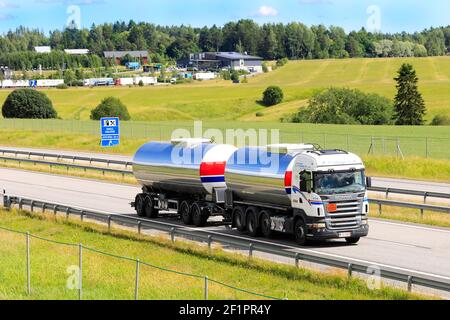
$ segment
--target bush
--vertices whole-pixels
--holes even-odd
[[[450,125],[450,117],[449,117],[445,115],[438,115],[434,117],[431,123],[432,126],[446,126]]]
[[[53,106],[51,101],[44,93],[30,89],[17,89],[8,95],[8,96],[2,107],[2,113],[4,118],[40,119],[52,119],[57,118],[57,113]]]
[[[358,90],[332,88],[316,94],[309,100],[307,108],[302,109],[295,115],[291,118],[291,122],[312,123],[337,124],[383,125],[392,124],[393,105],[390,100],[376,94],[366,94]]]
[[[141,87],[144,87],[144,83],[141,79],[138,84],[140,88]]]
[[[286,58],[281,58],[283,59],[279,59],[276,64],[279,67],[281,67],[287,64],[289,60]]]
[[[266,62],[265,61],[262,65],[262,69],[264,73],[268,73],[269,71],[269,70],[268,66]]]
[[[264,115],[264,113],[262,112],[256,112],[255,116],[258,117],[263,117]]]
[[[131,118],[126,106],[117,98],[112,97],[108,97],[103,100],[95,109],[91,111],[91,120],[99,120],[104,117],[118,117],[122,120],[127,121],[131,119]]]
[[[234,69],[231,73],[231,80],[234,82],[238,82],[240,81],[240,77],[239,72],[238,72],[235,70]]]
[[[62,84],[58,84],[56,87],[56,89],[68,89],[68,85],[64,83]]]
[[[278,104],[282,102],[284,98],[284,94],[281,88],[277,86],[270,86],[264,91],[263,96],[263,101],[264,105],[269,106],[277,105]]]

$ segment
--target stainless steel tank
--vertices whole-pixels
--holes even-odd
[[[186,194],[203,196],[213,192],[214,188],[226,188],[224,174],[226,162],[237,148],[226,145],[218,145],[202,140],[180,140],[171,142],[150,142],[141,147],[136,153],[134,158],[133,173],[140,184],[155,193],[176,194]]]
[[[270,152],[266,147],[258,148],[254,147],[238,149],[228,161],[225,172],[225,176],[227,187],[233,191],[233,201],[256,202],[278,206],[291,206],[291,202],[290,197],[292,185],[292,166],[295,155],[286,153]]]

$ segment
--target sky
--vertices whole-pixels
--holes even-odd
[[[21,25],[32,28],[37,28],[45,32],[56,29],[62,29],[73,20],[77,26],[89,28],[93,23],[98,24],[120,20],[126,21],[130,20],[150,22],[163,25],[190,25],[194,27],[210,26],[214,24],[221,26],[227,22],[250,18],[259,23],[274,22],[281,22],[285,23],[295,21],[302,22],[307,25],[320,24],[342,26],[346,31],[359,30],[362,26],[371,31],[378,31],[391,33],[404,31],[411,32],[419,31],[431,27],[450,25],[450,1],[444,0],[298,0],[146,0],[21,0],[0,0],[0,34]]]

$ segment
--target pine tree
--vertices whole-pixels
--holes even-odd
[[[423,117],[426,113],[426,109],[424,100],[418,89],[418,78],[412,65],[408,64],[403,64],[399,70],[398,75],[395,79],[397,82],[397,88],[398,92],[395,98],[395,104],[394,106],[395,110],[394,119],[396,125],[423,125],[424,123]]]

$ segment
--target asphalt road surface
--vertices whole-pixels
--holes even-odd
[[[450,277],[450,229],[429,227],[377,220],[371,220],[370,225],[371,229],[368,237],[362,239],[358,245],[348,245],[343,241],[339,240],[317,244],[307,247],[309,249],[336,255],[342,257],[364,260],[379,264],[383,264],[436,275]],[[63,204],[82,208],[109,212],[113,214],[122,214],[136,216],[129,204],[140,191],[138,187],[63,176],[0,168],[0,188],[5,189],[8,195],[19,196]],[[227,229],[221,226],[210,226],[205,229],[240,235],[237,231]],[[294,246],[296,244],[285,235],[279,235],[273,241]]]

